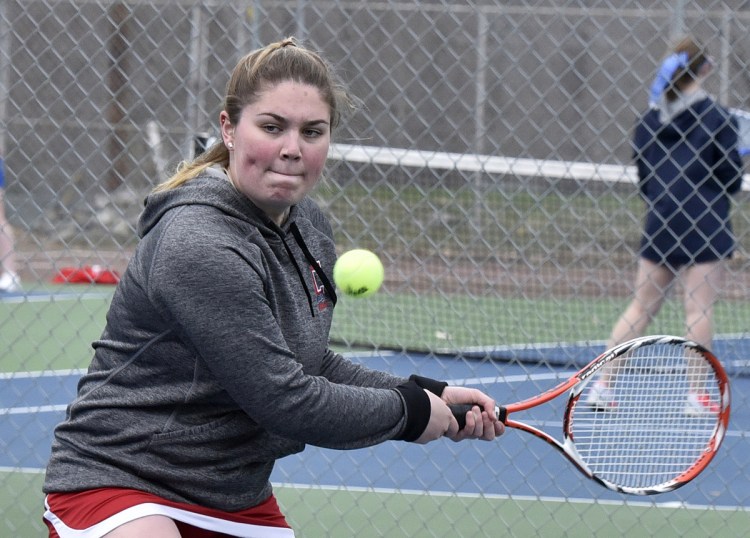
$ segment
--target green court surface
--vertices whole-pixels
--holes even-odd
[[[276,490],[281,506],[294,506],[288,511],[290,523],[299,537],[352,537],[364,538],[387,537],[463,537],[467,538],[512,536],[518,538],[574,536],[663,536],[702,537],[711,536],[711,529],[721,529],[722,536],[743,536],[749,527],[750,514],[746,512],[727,512],[701,508],[679,508],[646,506],[637,504],[596,504],[588,501],[532,500],[443,495],[424,493],[330,491],[314,489],[298,489],[282,488]]]
[[[649,536],[698,538],[713,536],[712,529],[721,529],[721,536],[743,536],[750,527],[750,514],[746,511],[726,511],[700,507],[660,507],[632,504],[609,504],[580,501],[534,500],[412,493],[277,487],[276,495],[298,538],[365,538],[386,537],[390,538],[445,537],[466,538],[512,536],[518,538],[574,536]],[[18,473],[1,473],[4,495],[0,497],[0,536],[27,538],[46,535],[42,521],[43,499],[41,492],[42,474]]]
[[[380,293],[365,300],[342,298],[337,305],[331,337],[335,347],[373,347],[452,352],[476,346],[507,345],[556,341],[561,333],[566,335],[566,341],[602,340],[625,304],[624,300],[608,299],[532,299],[396,294]],[[0,368],[2,372],[55,370],[87,367],[92,355],[91,342],[100,337],[112,291],[110,286],[56,288],[35,292],[19,302],[0,297],[0,340],[6,347]],[[652,333],[679,334],[683,331],[681,306],[675,300],[667,302],[650,329]],[[750,304],[740,301],[725,301],[716,306],[716,326],[735,326],[737,320],[750,318]]]
[[[113,288],[109,286],[59,286],[30,291],[24,296],[0,296],[0,341],[5,347],[0,365],[1,372],[54,370],[86,367],[93,353],[91,343],[101,335]]]
[[[365,300],[343,298],[337,306],[331,338],[349,345],[361,344],[365,347],[401,348],[426,351],[459,352],[470,348],[533,343],[557,342],[563,333],[567,342],[605,340],[616,318],[627,304],[624,299],[528,299],[487,297],[389,295],[381,293]],[[668,300],[648,330],[653,334],[681,334],[685,331],[681,304],[674,300]],[[750,304],[740,301],[732,302],[726,301],[717,305],[715,315],[716,326],[736,327],[736,320],[750,314]]]

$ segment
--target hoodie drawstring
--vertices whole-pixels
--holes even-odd
[[[316,259],[310,252],[295,222],[290,224],[290,229],[295,240],[302,251],[307,261],[312,265],[313,269],[319,277],[328,293],[330,298],[335,306],[337,299],[334,287]],[[299,277],[306,294],[311,313],[314,318],[315,312],[311,294],[306,284],[302,271],[296,262],[295,258],[290,248],[282,236],[282,242],[292,262]]]
[[[334,307],[337,302],[337,296],[333,285],[315,257],[310,252],[297,226],[296,222],[292,222],[290,226],[291,232],[306,258],[322,281],[324,288],[327,290]]]

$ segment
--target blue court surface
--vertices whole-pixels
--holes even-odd
[[[743,480],[744,470],[750,468],[750,452],[747,448],[750,413],[744,404],[750,397],[750,376],[731,376],[733,404],[730,428],[721,449],[706,471],[691,483],[673,492],[646,498],[623,495],[608,491],[581,475],[552,447],[528,434],[509,429],[504,436],[493,442],[468,441],[460,443],[442,440],[425,445],[391,442],[367,449],[340,451],[308,447],[303,453],[285,458],[279,462],[272,477],[275,484],[306,486],[340,487],[475,495],[527,497],[549,499],[588,499],[641,501],[735,508],[740,500],[750,498],[750,484]],[[0,470],[41,471],[47,462],[53,428],[63,419],[65,407],[74,396],[81,371],[4,374],[0,379]],[[386,370],[405,376],[415,373],[482,389],[502,403],[514,402],[550,388],[571,375],[575,369],[554,366],[513,362],[461,360],[422,355],[381,352],[350,357],[373,368]],[[565,397],[535,409],[514,415],[514,419],[526,421],[546,431],[559,433]]]
[[[74,285],[68,288],[57,286],[50,289],[27,289],[20,291],[7,292],[7,291],[0,292],[0,303],[7,304],[40,303],[48,303],[56,301],[80,301],[90,299],[109,299],[112,295],[112,286],[103,286],[101,291],[95,291],[89,287],[88,290],[82,290],[80,285]]]

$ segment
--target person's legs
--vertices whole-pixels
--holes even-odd
[[[0,188],[0,291],[12,291],[18,288],[19,285],[16,264],[16,257],[14,247],[14,239],[12,229],[5,216],[5,210],[4,189]]]
[[[651,261],[641,258],[639,262],[635,284],[635,295],[631,302],[615,324],[608,342],[608,348],[631,339],[641,336],[663,305],[669,287],[676,275],[676,270],[666,265],[659,265]]]
[[[725,265],[723,261],[695,264],[686,269],[683,276],[685,320],[686,326],[686,337],[702,345],[708,349],[712,348],[713,332],[713,316],[715,304],[723,288],[725,276]]]
[[[669,287],[676,275],[676,270],[666,265],[660,265],[640,257],[635,282],[634,297],[615,324],[607,344],[607,349],[631,339],[641,336],[663,305]],[[612,384],[616,378],[619,360],[605,365],[601,370],[586,399],[586,403],[598,409],[607,409],[616,406],[611,389]]]
[[[181,535],[174,521],[169,517],[158,515],[153,515],[140,518],[121,525],[112,531],[104,535],[105,538],[138,538],[142,537],[181,538]]]
[[[696,264],[686,268],[683,276],[686,337],[710,350],[713,342],[713,317],[715,304],[723,288],[725,276],[725,264],[722,260],[713,262]],[[705,376],[709,373],[702,360],[688,360],[690,391],[686,410],[694,414],[711,413],[718,412],[718,403],[710,401],[705,391]]]
[[[233,536],[282,536],[293,538],[295,533],[289,526],[273,494],[258,505],[231,512],[167,500],[149,493],[125,488],[99,488],[74,492],[64,492],[48,493],[45,498],[43,519],[49,530],[49,538],[58,538],[57,527],[67,536],[67,529],[81,529],[76,532],[92,536],[105,536],[109,538],[127,538],[145,536],[156,536],[170,538],[229,538]]]
[[[7,271],[16,272],[15,264],[14,245],[13,231],[5,216],[5,209],[4,190],[0,187],[0,273]]]

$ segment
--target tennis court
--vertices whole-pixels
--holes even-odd
[[[394,442],[364,450],[342,452],[309,447],[303,453],[280,460],[272,478],[281,500],[302,536],[348,536],[355,532],[364,536],[478,536],[488,524],[517,536],[557,536],[560,518],[569,521],[572,529],[599,529],[603,532],[653,532],[667,521],[686,536],[701,536],[696,529],[718,524],[727,532],[739,532],[750,523],[750,514],[737,500],[750,497],[750,482],[733,478],[750,463],[745,445],[750,428],[750,411],[743,404],[750,396],[750,379],[737,362],[747,355],[748,339],[728,336],[717,338],[716,351],[732,369],[732,393],[735,403],[728,433],[721,450],[707,470],[691,483],[671,493],[645,498],[612,493],[582,476],[550,446],[512,429],[494,443],[455,443],[445,440],[425,446]],[[89,353],[79,356],[69,355],[64,369],[33,371],[5,371],[0,378],[0,438],[4,447],[0,459],[0,471],[23,510],[6,513],[6,527],[25,529],[17,536],[32,536],[40,528],[41,482],[55,424],[63,419],[66,406],[74,396],[77,383]],[[532,344],[491,349],[497,355],[490,361],[475,348],[460,356],[397,352],[384,350],[347,353],[355,361],[404,376],[415,373],[483,389],[502,402],[518,401],[555,385],[576,371],[568,356],[585,361],[602,350],[601,342],[558,344],[547,346]],[[23,294],[27,300],[19,303],[20,294],[2,296],[0,306],[4,315],[19,307],[34,308],[39,326],[59,323],[59,310],[50,306],[64,307],[66,318],[84,320],[107,304],[112,289],[64,287]],[[553,432],[560,431],[563,402],[554,401],[523,416],[528,423]],[[88,323],[82,320],[76,333]],[[527,516],[538,512],[540,520]],[[384,527],[372,527],[373,520]]]

